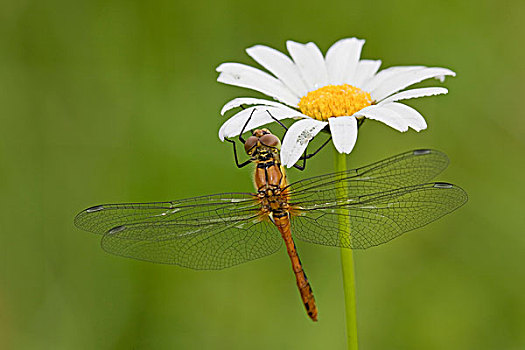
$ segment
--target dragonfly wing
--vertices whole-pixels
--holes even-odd
[[[168,202],[140,203],[101,205],[84,210],[75,219],[75,223],[79,228],[103,235],[101,245],[104,250],[117,255],[159,263],[174,264],[196,269],[221,269],[265,256],[277,251],[281,245],[281,239],[278,231],[265,217],[260,215],[261,205],[253,195],[246,193],[227,193]]]
[[[299,210],[298,216],[292,216],[292,234],[302,240],[319,244],[357,249],[364,249],[385,243],[408,231],[421,227],[457,209],[467,201],[467,194],[459,187],[446,183],[430,183],[399,188],[393,190],[354,197],[339,197],[335,190],[323,192]],[[340,218],[345,225],[339,226]]]
[[[140,223],[144,224],[148,223],[175,222],[183,223],[187,221],[192,222],[213,215],[227,219],[235,215],[240,215],[244,213],[249,216],[260,209],[260,205],[251,193],[225,193],[184,199],[175,201],[140,203],[104,204],[85,209],[76,216],[74,222],[77,227],[86,231],[99,234],[105,234],[116,226]]]
[[[325,190],[330,191],[337,183],[344,181],[348,189],[352,195],[362,195],[407,186],[428,182],[444,170],[448,165],[449,161],[447,156],[440,151],[428,149],[421,149],[403,153],[383,160],[363,167],[342,172],[323,175],[299,181],[288,186],[289,190],[294,194],[292,199],[301,201],[306,200],[317,192],[321,192]]]
[[[101,244],[105,251],[118,255],[131,258],[166,264],[172,264],[197,269],[221,269],[263,257],[272,254],[280,248],[282,240],[276,228],[269,222],[254,217],[249,220],[233,221],[229,223],[205,225],[165,224],[153,227],[149,225],[145,227],[139,224],[135,226],[127,226],[123,229],[108,233],[103,236]]]

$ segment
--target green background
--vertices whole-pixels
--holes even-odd
[[[222,192],[252,190],[251,169],[238,170],[233,164],[230,145],[219,142],[216,131],[225,119],[218,114],[221,106],[232,97],[259,94],[216,83],[215,67],[226,60],[254,64],[242,50],[259,42],[283,50],[287,39],[317,42],[323,52],[339,38],[355,36],[367,39],[362,56],[383,59],[383,66],[417,64],[449,67],[459,74],[445,82],[449,95],[408,101],[428,119],[428,130],[403,134],[373,121],[364,124],[349,164],[357,167],[413,148],[437,148],[449,154],[451,166],[439,179],[460,184],[470,195],[468,204],[453,214],[383,246],[356,253],[359,340],[362,349],[525,349],[524,195],[524,52],[523,1],[343,1],[259,2],[235,1],[17,1],[2,2],[0,17],[0,349],[341,349],[345,347],[342,289],[338,249],[298,243],[299,252],[315,292],[320,311],[318,324],[311,323],[303,310],[285,251],[256,261],[221,271],[206,272],[140,262],[108,255],[99,248],[99,237],[74,228],[72,219],[77,212],[96,203],[165,200]],[[329,172],[334,168],[332,150],[327,149],[311,161],[306,172],[289,171],[292,180]]]

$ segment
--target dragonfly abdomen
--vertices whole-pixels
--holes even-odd
[[[296,278],[296,282],[305,308],[308,315],[313,321],[317,321],[318,310],[317,309],[312,289],[309,283],[296,249],[295,244],[291,235],[290,222],[289,217],[287,213],[275,213],[274,211],[273,220],[280,232],[285,242],[288,254],[290,258],[293,270]]]

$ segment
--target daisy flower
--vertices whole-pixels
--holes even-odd
[[[335,148],[341,153],[351,153],[357,139],[358,119],[366,118],[382,122],[402,133],[410,128],[419,131],[427,127],[425,119],[415,109],[395,101],[413,98],[448,93],[447,89],[440,87],[419,88],[400,91],[414,84],[430,78],[436,78],[443,82],[445,76],[455,76],[454,72],[446,68],[417,66],[397,66],[379,70],[381,60],[359,59],[365,41],[357,38],[347,38],[338,41],[330,47],[324,57],[319,48],[312,42],[305,44],[289,41],[286,44],[290,57],[270,47],[259,45],[249,48],[245,51],[271,74],[250,66],[238,63],[223,63],[216,69],[220,74],[217,81],[258,91],[274,99],[270,100],[246,97],[236,98],[223,105],[221,114],[242,105],[252,106],[234,115],[221,126],[219,133],[220,140],[239,135],[248,118],[252,116],[245,130],[249,130],[273,122],[272,116],[278,120],[289,118],[299,119],[289,129],[284,137],[281,149],[281,162],[289,168],[298,161],[310,141],[328,124]]]

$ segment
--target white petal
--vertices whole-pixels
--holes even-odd
[[[354,114],[354,116],[363,116],[369,119],[380,121],[393,128],[399,131],[404,132],[408,130],[408,125],[403,120],[399,114],[389,109],[384,108],[381,106],[374,105],[372,106],[366,107],[359,111]]]
[[[361,88],[371,79],[372,79],[378,70],[381,64],[381,60],[362,60],[358,62],[358,63],[354,77],[354,86]]]
[[[284,137],[281,149],[281,160],[282,164],[290,168],[298,161],[305,150],[310,140],[314,137],[326,126],[327,122],[319,121],[308,117],[307,119],[303,119],[296,122],[289,128]]]
[[[216,68],[220,74],[217,81],[227,84],[248,88],[261,92],[291,106],[298,106],[299,98],[279,80],[260,70],[243,64],[235,63],[225,63]]]
[[[365,40],[354,38],[341,39],[335,43],[328,49],[325,60],[328,73],[328,80],[330,84],[338,84],[347,83],[352,84],[354,76],[358,63],[362,48],[365,42]]]
[[[386,80],[379,86],[370,92],[374,101],[379,101],[396,92],[416,83],[420,82],[427,79],[446,75],[455,76],[454,72],[445,68],[433,67],[435,68],[427,68],[419,70],[410,71],[398,74],[395,75]]]
[[[292,60],[286,55],[281,52],[269,47],[261,45],[256,45],[246,50],[247,53],[255,60],[280,80],[298,96],[302,96],[306,95],[308,91],[298,69]]]
[[[398,74],[410,71],[420,70],[426,68],[425,66],[395,66],[384,69],[380,71],[372,78],[365,84],[363,85],[363,89],[369,92],[373,90],[382,84],[386,80],[397,74]]]
[[[289,52],[300,72],[304,81],[305,81],[309,91],[315,90],[327,84],[327,73],[323,55],[317,46],[313,43],[302,44],[288,40],[286,44]]]
[[[221,115],[224,115],[224,113],[234,108],[238,107],[242,105],[258,105],[271,106],[289,108],[278,102],[261,99],[246,97],[243,98],[236,98],[226,103],[221,110]]]
[[[271,116],[279,120],[287,118],[298,117],[310,118],[290,108],[284,106],[280,107],[262,106],[254,106],[241,111],[230,118],[222,125],[219,131],[219,137],[223,142],[225,137],[234,137],[239,135],[244,128],[244,132],[249,131],[250,130],[275,121]],[[248,124],[244,127],[250,115],[252,116]]]
[[[378,105],[383,105],[383,104],[401,100],[435,95],[444,94],[448,93],[448,90],[446,88],[438,87],[431,87],[429,88],[423,88],[407,90],[393,95],[381,101]]]
[[[353,116],[342,116],[340,117],[333,117],[328,119],[328,120],[333,141],[335,147],[339,153],[344,153],[349,154],[353,149],[357,140],[358,127],[357,126],[357,119]]]
[[[392,102],[394,103],[390,103],[382,105],[383,108],[390,110],[396,113],[404,120],[407,125],[418,132],[422,130],[427,128],[427,124],[424,118],[419,112],[412,108],[406,105],[399,103]]]

